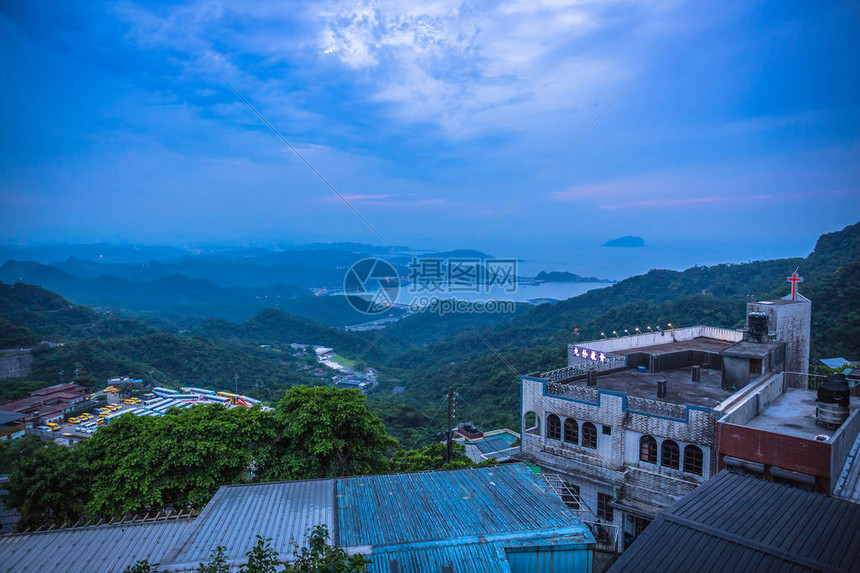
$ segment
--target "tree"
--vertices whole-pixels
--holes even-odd
[[[188,505],[201,508],[221,485],[247,480],[256,454],[275,438],[273,417],[259,408],[248,409],[240,408],[227,409],[219,405],[211,405],[170,412],[163,417],[120,416],[99,431],[83,445],[93,478],[91,500],[86,508],[94,515],[113,515],[160,506],[183,507]]]
[[[367,410],[364,395],[355,390],[300,386],[289,390],[278,405],[276,417],[280,427],[281,438],[266,460],[260,460],[267,468],[266,477],[274,479],[304,479],[367,474],[384,471],[387,465],[385,454],[398,443],[389,437],[381,420]]]
[[[16,461],[14,469],[9,479],[8,492],[4,500],[5,506],[18,510],[22,517],[18,525],[19,529],[23,529],[47,525],[61,526],[65,523],[76,523],[83,515],[84,506],[90,498],[89,477],[79,449],[70,449],[49,443],[48,447],[33,450]]]
[[[294,562],[286,565],[283,573],[357,573],[366,571],[367,560],[361,555],[349,556],[344,549],[328,543],[329,534],[326,525],[318,525],[311,532],[308,538],[308,546],[300,548],[296,546],[294,550]]]

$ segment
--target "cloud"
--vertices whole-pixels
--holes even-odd
[[[649,3],[633,6],[625,2],[568,2],[556,0],[519,0],[496,3],[439,0],[432,2],[351,0],[326,3],[320,8],[318,17],[324,24],[319,36],[320,50],[350,68],[364,72],[375,100],[391,105],[390,114],[406,122],[437,124],[449,137],[462,138],[504,128],[522,129],[530,118],[549,111],[556,113],[572,110],[600,96],[615,96],[615,87],[628,82],[637,72],[637,66],[625,51],[605,44],[597,35],[623,25],[634,27],[653,10]]]

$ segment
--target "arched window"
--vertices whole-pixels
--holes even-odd
[[[657,463],[657,443],[655,439],[649,435],[645,435],[640,438],[640,461],[655,464]]]
[[[564,442],[574,444],[579,444],[579,429],[578,424],[575,419],[567,418],[564,423]]]
[[[585,422],[582,426],[582,446],[587,448],[596,449],[597,447],[597,431],[595,426],[590,422]]]
[[[674,469],[680,469],[680,452],[678,444],[671,440],[666,440],[662,442],[661,455],[661,466],[668,467]]]
[[[561,440],[561,424],[560,420],[558,416],[554,414],[550,414],[547,418],[546,437],[550,439]]]
[[[523,420],[522,425],[524,432],[536,435],[540,435],[539,418],[536,413],[532,411],[529,411],[525,413]]]
[[[698,475],[702,475],[703,471],[703,452],[699,447],[691,445],[685,446],[684,455],[684,463],[683,467],[684,471]]]

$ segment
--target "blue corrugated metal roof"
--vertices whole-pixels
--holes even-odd
[[[425,548],[413,548],[401,546],[385,551],[376,551],[369,556],[370,562],[368,568],[371,573],[389,573],[393,571],[439,573],[443,565],[451,565],[454,573],[511,573],[511,569],[506,560],[503,547],[497,543],[482,543],[484,544],[454,545]]]
[[[836,357],[832,358],[819,359],[823,364],[832,369],[839,369],[851,364],[849,361],[844,358],[840,357]]]
[[[556,496],[547,493],[545,487],[525,465],[515,464],[491,468],[346,478],[338,482],[338,507],[341,546],[377,545],[447,538],[453,536],[485,535],[562,527],[577,523],[576,518]]]

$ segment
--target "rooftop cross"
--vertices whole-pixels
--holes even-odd
[[[804,281],[803,277],[799,276],[796,269],[792,275],[786,279],[791,282],[792,286],[791,295],[791,300],[796,300],[797,290],[797,283]]]

